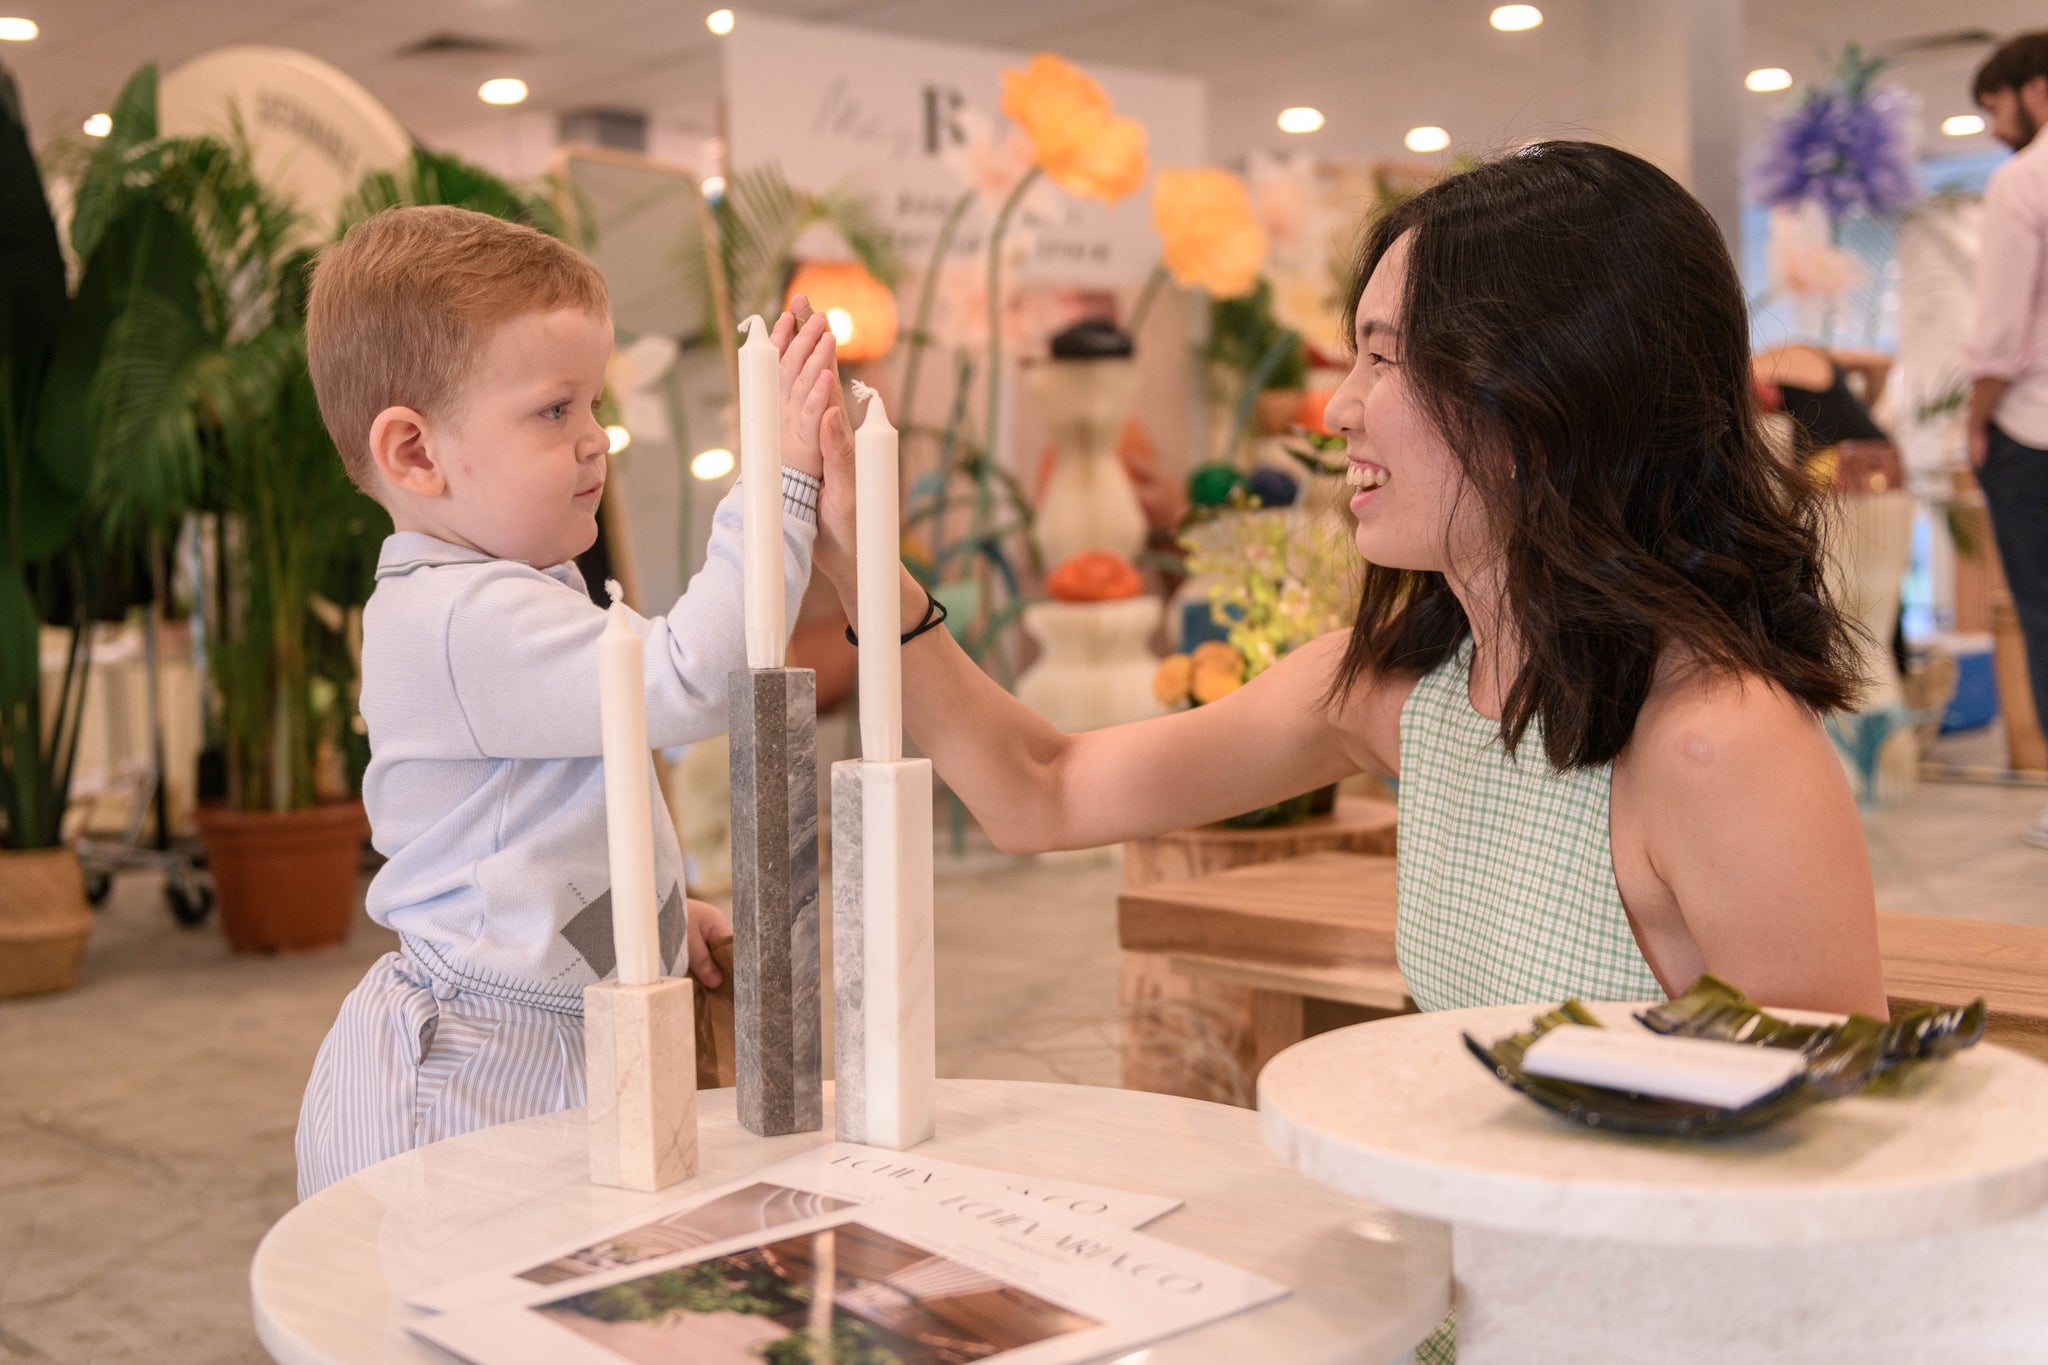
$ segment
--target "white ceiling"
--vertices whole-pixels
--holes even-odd
[[[1530,34],[1496,34],[1485,22],[1492,0],[740,0],[739,23],[753,12],[1023,50],[1053,49],[1075,59],[1193,74],[1209,85],[1212,153],[1229,158],[1255,147],[1302,148],[1345,159],[1399,156],[1405,129],[1428,122],[1449,128],[1459,148],[1485,148],[1588,126],[1591,22],[1600,0],[1541,0],[1547,22]],[[251,42],[297,47],[341,67],[381,98],[422,141],[463,151],[512,171],[528,169],[557,112],[595,105],[646,110],[659,148],[694,150],[716,130],[717,42],[702,22],[718,0],[0,0],[0,12],[35,18],[43,35],[32,44],[0,44],[0,58],[16,71],[38,139],[73,135],[88,114],[107,107],[124,76],[146,59],[168,67],[220,44]],[[1931,35],[1978,28],[2002,35],[2044,22],[2039,0],[1743,0],[1748,64],[1786,66],[1801,81],[1822,75],[1823,56],[1851,38],[1879,51]],[[1968,110],[1968,78],[1987,47],[1953,45],[1902,56],[1893,77],[1922,95],[1928,142],[1941,151],[1989,148],[1988,138],[1946,139],[1936,131],[1943,116]],[[487,109],[475,100],[476,85],[493,75],[519,75],[533,95],[520,112]],[[441,33],[504,44],[498,53],[400,56],[405,48]],[[1272,120],[1282,106],[1307,103],[1330,116],[1324,131],[1301,139],[1278,133]],[[1744,95],[1751,125],[1789,97]]]

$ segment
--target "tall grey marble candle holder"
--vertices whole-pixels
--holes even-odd
[[[605,981],[586,986],[584,994],[588,1132],[593,1183],[640,1191],[658,1191],[695,1175],[698,1164],[693,988],[690,979],[664,978],[641,986]]]
[[[835,1131],[840,1140],[902,1150],[928,1139],[934,1131],[935,1085],[932,812],[933,767],[927,759],[847,760],[832,765],[834,896],[832,920],[835,998]]]
[[[737,1106],[739,1121],[751,1132],[765,1137],[822,1128],[821,1010],[814,671],[801,669],[767,668],[733,672],[729,688]]]

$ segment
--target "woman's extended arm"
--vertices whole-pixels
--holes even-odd
[[[1358,734],[1348,732],[1356,705],[1333,711],[1322,703],[1345,637],[1332,635],[1302,647],[1243,689],[1186,713],[1075,735],[1063,734],[988,677],[943,629],[913,640],[903,651],[903,706],[906,730],[1000,849],[1014,853],[1096,846],[1220,819],[1311,790],[1383,761]],[[925,592],[904,572],[901,619],[914,623],[926,610]],[[858,608],[852,582],[834,581],[851,617]]]

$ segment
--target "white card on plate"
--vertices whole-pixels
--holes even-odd
[[[1737,1109],[1777,1090],[1805,1069],[1805,1057],[1793,1049],[1662,1035],[1646,1031],[1583,1026],[1554,1027],[1528,1046],[1522,1065],[1528,1074],[1652,1096]]]

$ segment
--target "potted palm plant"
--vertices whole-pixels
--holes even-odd
[[[360,553],[389,530],[381,509],[349,482],[325,432],[304,367],[303,335],[294,301],[280,299],[277,313],[241,344],[240,393],[220,407],[210,436],[206,504],[218,518],[219,576],[215,586],[214,638],[209,642],[229,799],[199,809],[201,834],[218,889],[223,932],[243,952],[306,948],[341,942],[350,928],[366,821],[351,781],[319,782],[322,755],[345,748],[354,717],[347,621],[366,595],[371,575]]]
[[[63,844],[63,821],[82,716],[92,615],[105,603],[110,567],[134,551],[143,524],[162,516],[175,501],[177,441],[153,420],[181,402],[181,374],[193,347],[199,308],[200,253],[189,227],[165,204],[124,177],[89,176],[80,184],[70,239],[81,266],[73,289],[11,76],[0,67],[0,822],[0,995],[60,989],[73,983],[91,923],[76,855]],[[118,123],[137,128],[142,95],[132,85],[115,108]],[[50,687],[41,668],[45,635],[62,642],[62,662]]]

